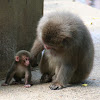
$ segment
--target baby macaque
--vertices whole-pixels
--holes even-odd
[[[35,60],[37,56],[44,48],[45,50],[39,65],[41,73],[42,73],[41,82],[48,82],[52,81],[52,85],[50,85],[50,89],[57,90],[57,89],[61,89],[65,87],[69,84],[79,83],[84,81],[89,75],[91,71],[93,66],[94,54],[94,48],[92,40],[90,33],[87,28],[84,24],[80,18],[73,14],[68,12],[53,12],[53,13],[46,15],[41,18],[37,27],[37,36],[35,41],[31,50],[31,61],[33,58],[33,64],[34,62],[34,58]]]
[[[7,75],[5,82],[1,85],[4,86],[10,85],[9,84],[12,78],[14,78],[15,82],[12,82],[16,84],[22,83],[22,80],[21,79],[25,78],[25,85],[24,86],[28,88],[31,87],[31,73],[30,58],[30,52],[29,52],[25,50],[20,50],[22,51],[17,52],[15,56],[15,60],[13,62],[12,66],[8,72]]]

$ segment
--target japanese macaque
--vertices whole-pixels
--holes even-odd
[[[46,15],[41,18],[37,27],[37,36],[35,41],[31,50],[31,60],[32,58],[34,63],[34,60],[40,52],[44,49],[45,49],[44,53],[42,57],[39,65],[41,73],[42,73],[41,82],[48,82],[52,81],[52,84],[50,85],[50,89],[54,90],[61,89],[65,87],[69,84],[74,84],[83,82],[89,75],[93,67],[94,53],[94,48],[91,36],[87,28],[84,24],[80,18],[73,14],[68,12],[53,12],[53,13]]]
[[[12,78],[14,78],[15,82],[12,82],[16,84],[22,83],[22,80],[21,79],[25,78],[25,85],[24,86],[28,88],[29,87],[31,87],[31,73],[30,58],[30,52],[29,52],[25,50],[22,50],[16,53],[14,62],[13,62],[12,66],[8,72],[7,75],[5,82],[1,85],[4,86],[10,85],[9,84]]]

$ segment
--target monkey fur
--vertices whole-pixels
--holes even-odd
[[[30,83],[31,85],[31,73],[30,58],[30,52],[29,52],[25,50],[20,50],[22,51],[17,52],[15,56],[15,60],[14,60],[12,65],[10,69],[7,74],[6,80],[5,81],[2,85],[2,86],[6,86],[9,85],[10,82],[13,77],[15,81],[16,82],[13,82],[17,84],[22,82],[21,79],[25,78],[25,87],[27,87],[27,88],[31,86]]]
[[[41,73],[42,73],[41,82],[48,82],[52,81],[52,84],[50,85],[50,89],[54,90],[61,89],[67,86],[67,84],[71,84],[80,83],[84,81],[89,75],[93,67],[94,53],[94,48],[92,39],[90,33],[87,28],[84,24],[82,20],[77,16],[69,12],[53,12],[49,14],[42,17],[39,22],[37,28],[37,36],[31,50],[31,58],[34,63],[34,60],[40,52],[44,49],[45,49],[45,51],[42,57],[39,65]]]

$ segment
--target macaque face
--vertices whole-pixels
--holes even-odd
[[[51,40],[46,37],[44,38],[42,38],[43,44],[45,49],[54,51],[58,52],[58,51],[63,49],[64,47],[63,43],[63,39],[61,37],[59,38],[58,36],[52,37],[54,36],[51,36]]]
[[[26,56],[22,56],[22,61],[23,61],[25,66],[29,66],[30,62],[29,59],[30,58]]]
[[[62,40],[57,37],[55,37],[51,36],[50,39],[48,35],[42,38],[43,44],[45,49],[55,49],[59,48],[63,46],[62,44]],[[59,45],[58,46],[58,44],[59,44]]]
[[[49,52],[52,56],[56,56],[62,54],[64,52],[61,52],[65,49],[63,47],[59,47],[55,45],[56,46],[52,46],[45,44],[44,43],[44,48],[49,51]]]
[[[15,61],[16,61],[27,67],[28,65],[29,67],[30,62],[29,57],[28,57],[24,55],[22,55],[21,58],[18,56],[15,57]]]
[[[39,33],[41,34],[40,37],[42,39],[39,39],[43,41],[41,41],[43,44],[45,49],[49,49],[56,50],[62,48],[63,48],[63,41],[65,38],[66,37],[64,33],[63,35],[63,31],[61,31],[60,25],[55,23],[48,22],[44,27],[42,31],[42,32]]]

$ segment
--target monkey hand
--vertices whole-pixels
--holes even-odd
[[[33,56],[31,56],[30,62],[32,67],[34,67],[38,66],[37,62],[37,58]]]
[[[32,86],[29,84],[25,84],[24,87],[29,88]]]
[[[2,86],[8,86],[8,84],[7,83],[3,83],[3,84],[0,85]]]
[[[52,90],[58,90],[63,88],[63,86],[56,82],[54,83],[48,87]]]

